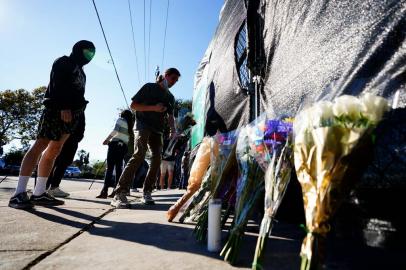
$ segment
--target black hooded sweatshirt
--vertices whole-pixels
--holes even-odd
[[[86,76],[82,68],[85,64],[91,62],[85,58],[83,52],[84,49],[95,49],[93,43],[89,41],[83,40],[78,42],[74,45],[70,56],[62,56],[54,61],[50,75],[50,81],[45,95],[44,104],[46,108],[58,110],[76,110],[84,108],[88,102],[84,97],[85,91]]]

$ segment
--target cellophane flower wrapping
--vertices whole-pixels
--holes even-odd
[[[235,147],[238,136],[239,130],[236,130],[225,133],[218,133],[212,137],[212,146],[210,166],[211,170],[211,174],[209,184],[209,189],[203,199],[198,205],[198,216],[197,224],[194,231],[197,241],[204,241],[207,235],[208,215],[208,206],[210,199],[216,197],[216,194],[219,189],[220,184],[225,183],[220,180],[225,178],[222,178],[224,170],[228,162],[230,155]]]
[[[274,218],[287,188],[290,178],[293,165],[292,162],[292,138],[293,126],[292,122],[277,120],[266,120],[264,135],[264,143],[266,147],[266,159],[264,164],[266,169],[265,176],[265,193],[264,208],[265,206],[264,216],[261,222],[256,249],[252,266],[252,269],[264,269],[262,264],[264,252],[268,237],[271,232]]]
[[[199,204],[203,201],[206,196],[208,196],[208,191],[210,190],[210,186],[211,168],[209,167],[204,177],[203,178],[200,188],[198,190],[188,201],[180,210],[181,215],[179,218],[179,222],[182,223],[186,220],[188,222],[192,221],[198,216],[199,210],[200,209]]]
[[[211,142],[212,138],[208,137],[204,137],[200,145],[195,159],[192,165],[188,183],[187,191],[174,205],[170,207],[167,213],[167,217],[168,221],[172,221],[176,216],[179,210],[200,187],[204,176],[209,166],[210,162]]]
[[[258,144],[255,143],[259,140],[263,140],[264,122],[262,118],[251,123],[241,130],[238,139],[236,149],[239,171],[240,175],[237,182],[236,193],[235,213],[233,222],[233,226],[230,231],[228,240],[220,254],[227,261],[231,264],[233,264],[237,261],[242,239],[249,215],[253,209],[259,197],[264,190],[264,172],[259,163],[257,162],[256,157],[258,158]]]
[[[303,111],[297,116],[294,125],[294,162],[297,176],[302,188],[305,211],[307,235],[302,243],[301,254],[302,258],[301,269],[317,269],[321,267],[325,251],[324,241],[330,228],[329,222],[343,200],[348,194],[357,179],[355,171],[360,170],[362,166],[355,165],[361,160],[363,155],[368,156],[371,145],[371,133],[384,114],[388,109],[387,101],[383,98],[367,94],[359,98],[345,95],[337,98],[332,102],[322,101]]]

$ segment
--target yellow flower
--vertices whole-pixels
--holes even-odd
[[[294,123],[295,119],[296,118],[291,117],[288,117],[281,120],[284,122],[291,123]]]

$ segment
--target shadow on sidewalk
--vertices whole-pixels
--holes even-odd
[[[183,195],[183,193],[169,194],[166,195],[164,194],[155,195],[153,192],[152,196],[153,198],[158,197],[156,198],[164,197],[166,198],[171,197],[175,197],[176,199],[176,200]]]
[[[110,205],[110,200],[106,201],[102,199],[98,199],[92,200],[93,199],[76,198],[68,197],[63,199],[66,201],[66,200],[71,201],[75,201],[90,202],[99,204]]]
[[[80,212],[70,209],[69,206],[63,205],[59,207],[50,207],[48,208],[65,215],[89,221],[84,223],[78,221],[74,221],[64,217],[56,215],[41,211],[41,209],[47,209],[42,207],[34,208],[28,212],[32,214],[50,221],[70,226],[77,228],[83,228],[89,223],[97,219],[97,217]],[[141,203],[134,203],[134,200],[130,205],[130,209],[136,210],[159,211],[167,211],[172,204],[164,203],[159,203],[162,201],[171,201],[175,202],[177,198],[165,200],[161,199],[156,200],[157,204],[153,205],[145,205]],[[80,198],[65,198],[65,200],[79,201],[96,203],[106,205],[106,209],[110,209],[110,200],[106,201],[99,200],[95,200]]]
[[[48,209],[52,209],[60,213],[73,217],[78,218],[85,221],[80,221],[74,220],[57,215],[41,211],[41,208],[35,208],[28,212],[36,216],[40,217],[49,221],[65,225],[80,229],[82,229],[95,219],[95,217],[79,212],[70,210],[65,208],[51,207]]]
[[[96,224],[102,226],[93,228],[88,232],[93,235],[118,239],[155,247],[165,250],[177,252],[191,253],[218,259],[222,261],[222,257],[219,256],[219,252],[213,253],[207,251],[206,243],[198,243],[195,239],[192,228],[181,226],[171,223],[166,224],[152,223],[147,222],[143,223],[137,223],[119,222],[107,220],[102,220]],[[298,240],[289,241],[280,239],[273,239],[270,245],[274,254],[266,257],[264,263],[271,269],[299,269],[299,259],[297,255],[300,249],[301,242]],[[257,239],[256,235],[245,235],[243,241],[238,262],[236,266],[241,267],[251,267]],[[224,244],[227,239],[227,234],[224,230],[222,236]]]
[[[165,250],[170,251],[196,254],[222,260],[218,253],[207,252],[205,243],[197,243],[193,234],[193,227],[175,223],[155,223],[147,222],[137,223],[137,219],[133,222],[124,222],[105,219],[96,221],[96,227],[91,227],[87,232],[91,235],[122,240],[155,247]],[[391,250],[383,250],[362,246],[353,242],[330,238],[327,256],[327,269],[405,269],[401,267],[393,268],[402,256],[401,251]],[[300,263],[300,248],[304,232],[299,226],[281,222],[276,224],[272,232],[272,238],[268,241],[264,265],[266,269],[299,269]],[[90,215],[65,208],[54,208],[54,210],[66,216],[58,215],[42,212],[40,207],[37,211],[29,212],[32,214],[50,221],[82,229],[98,218]],[[251,267],[257,239],[256,233],[259,225],[250,222],[247,230],[247,234],[243,236],[242,246],[237,264],[238,267]],[[158,204],[154,206],[146,206],[139,204],[137,210],[159,210],[167,209],[168,204]],[[224,245],[228,235],[224,230],[222,236]],[[385,264],[390,268],[382,268]],[[72,220],[72,217],[81,220]]]
[[[63,181],[65,181],[78,182],[93,183],[91,182],[103,184],[104,180],[99,179],[95,179],[79,178],[63,178]]]

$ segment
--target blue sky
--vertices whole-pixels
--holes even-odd
[[[78,147],[90,152],[91,160],[104,160],[107,152],[107,147],[101,144],[110,131],[118,114],[118,108],[125,108],[125,102],[117,81],[95,12],[91,0],[0,0],[0,60],[0,90],[23,88],[29,90],[48,84],[50,70],[53,62],[57,57],[70,54],[73,44],[77,41],[83,39],[91,40],[96,46],[96,57],[84,68],[87,75],[86,97],[90,102],[86,111],[87,123],[85,137]],[[156,65],[161,66],[163,46],[167,0],[145,0],[145,54],[144,51],[144,0],[130,0],[133,19],[140,80],[138,80],[136,60],[133,45],[129,12],[127,0],[96,0],[97,6],[128,102],[143,83],[153,80]],[[178,68],[182,74],[180,81],[171,89],[176,98],[192,99],[194,73],[213,35],[217,25],[220,11],[224,1],[220,0],[201,1],[193,0],[170,0],[168,24],[163,69],[173,66]],[[151,1],[152,5],[150,48],[149,55],[149,68],[144,68],[148,62],[149,8]],[[4,149],[9,149],[10,145]]]

